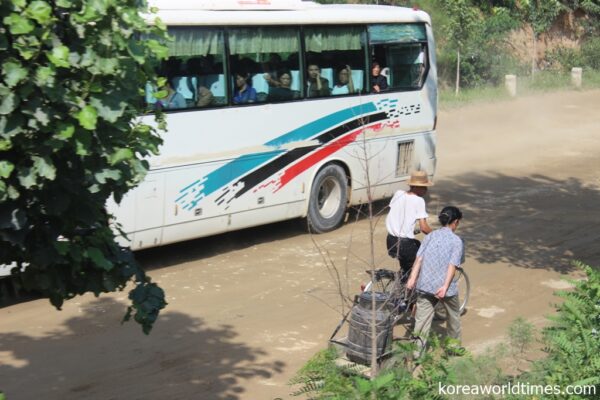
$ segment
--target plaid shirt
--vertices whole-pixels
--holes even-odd
[[[446,278],[449,264],[459,266],[464,259],[464,245],[460,237],[455,234],[450,228],[444,227],[428,234],[425,238],[417,253],[417,257],[423,257],[420,273],[416,285],[417,290],[431,294],[435,294],[438,289],[442,287]],[[452,280],[446,293],[446,297],[456,296],[458,293],[456,282]]]

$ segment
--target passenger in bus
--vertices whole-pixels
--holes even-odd
[[[212,104],[214,97],[212,93],[209,89],[204,86],[200,86],[198,89],[197,94],[197,99],[196,106],[201,107],[206,107]]]
[[[352,72],[350,66],[346,65],[345,67],[339,70],[338,75],[338,83],[333,87],[332,91],[332,95],[338,95],[349,94],[354,93],[355,90],[352,78]]]
[[[291,72],[287,70],[283,70],[278,72],[279,79],[276,86],[272,87],[269,92],[269,97],[267,98],[271,101],[281,101],[290,100],[295,98],[295,93],[291,90],[292,79]]]
[[[256,91],[249,83],[249,73],[235,73],[234,75],[236,88],[235,88],[233,96],[233,104],[240,104],[253,103],[257,101],[257,95]]]
[[[384,91],[388,89],[388,82],[386,77],[381,74],[381,69],[380,65],[377,61],[373,61],[372,66],[372,74],[371,79],[372,91],[378,93]]]
[[[307,93],[308,97],[317,97],[328,96],[330,95],[329,82],[326,78],[321,78],[321,71],[319,66],[313,63],[308,65],[308,72]]]
[[[180,109],[188,107],[186,101],[182,94],[175,91],[172,81],[169,78],[166,83],[165,88],[167,91],[167,96],[164,98],[157,101],[156,106],[162,109]]]
[[[262,64],[263,75],[270,87],[280,87],[280,75],[277,70],[277,69],[282,67],[282,60],[280,55],[276,53],[271,53],[269,56],[269,60]]]

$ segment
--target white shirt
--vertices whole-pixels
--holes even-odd
[[[405,191],[399,190],[394,195],[390,203],[390,210],[386,219],[386,225],[388,233],[397,237],[414,239],[414,230],[415,222],[419,219],[423,219],[428,217],[426,210],[424,199],[416,195],[408,194]]]

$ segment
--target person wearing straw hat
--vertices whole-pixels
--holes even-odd
[[[418,221],[420,231],[428,235],[432,230],[426,220],[428,216],[425,202],[423,198],[427,192],[429,186],[433,185],[425,171],[415,171],[411,175],[407,183],[410,187],[409,191],[398,190],[394,195],[390,202],[390,210],[386,219],[386,226],[388,233],[386,242],[388,253],[391,257],[399,260],[401,277],[401,282],[406,282],[408,276],[416,257],[417,252],[420,246],[420,241],[415,238],[414,231],[415,225]]]

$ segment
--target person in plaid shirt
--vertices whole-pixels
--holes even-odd
[[[416,288],[417,294],[415,323],[414,332],[420,340],[422,352],[430,330],[435,308],[438,302],[442,302],[447,312],[447,335],[458,343],[451,351],[459,354],[465,351],[459,344],[461,335],[460,306],[456,282],[452,281],[455,271],[462,263],[464,259],[464,245],[462,240],[455,232],[462,218],[462,213],[457,207],[447,206],[440,212],[439,219],[442,227],[427,235],[419,249],[407,285],[408,290]]]

